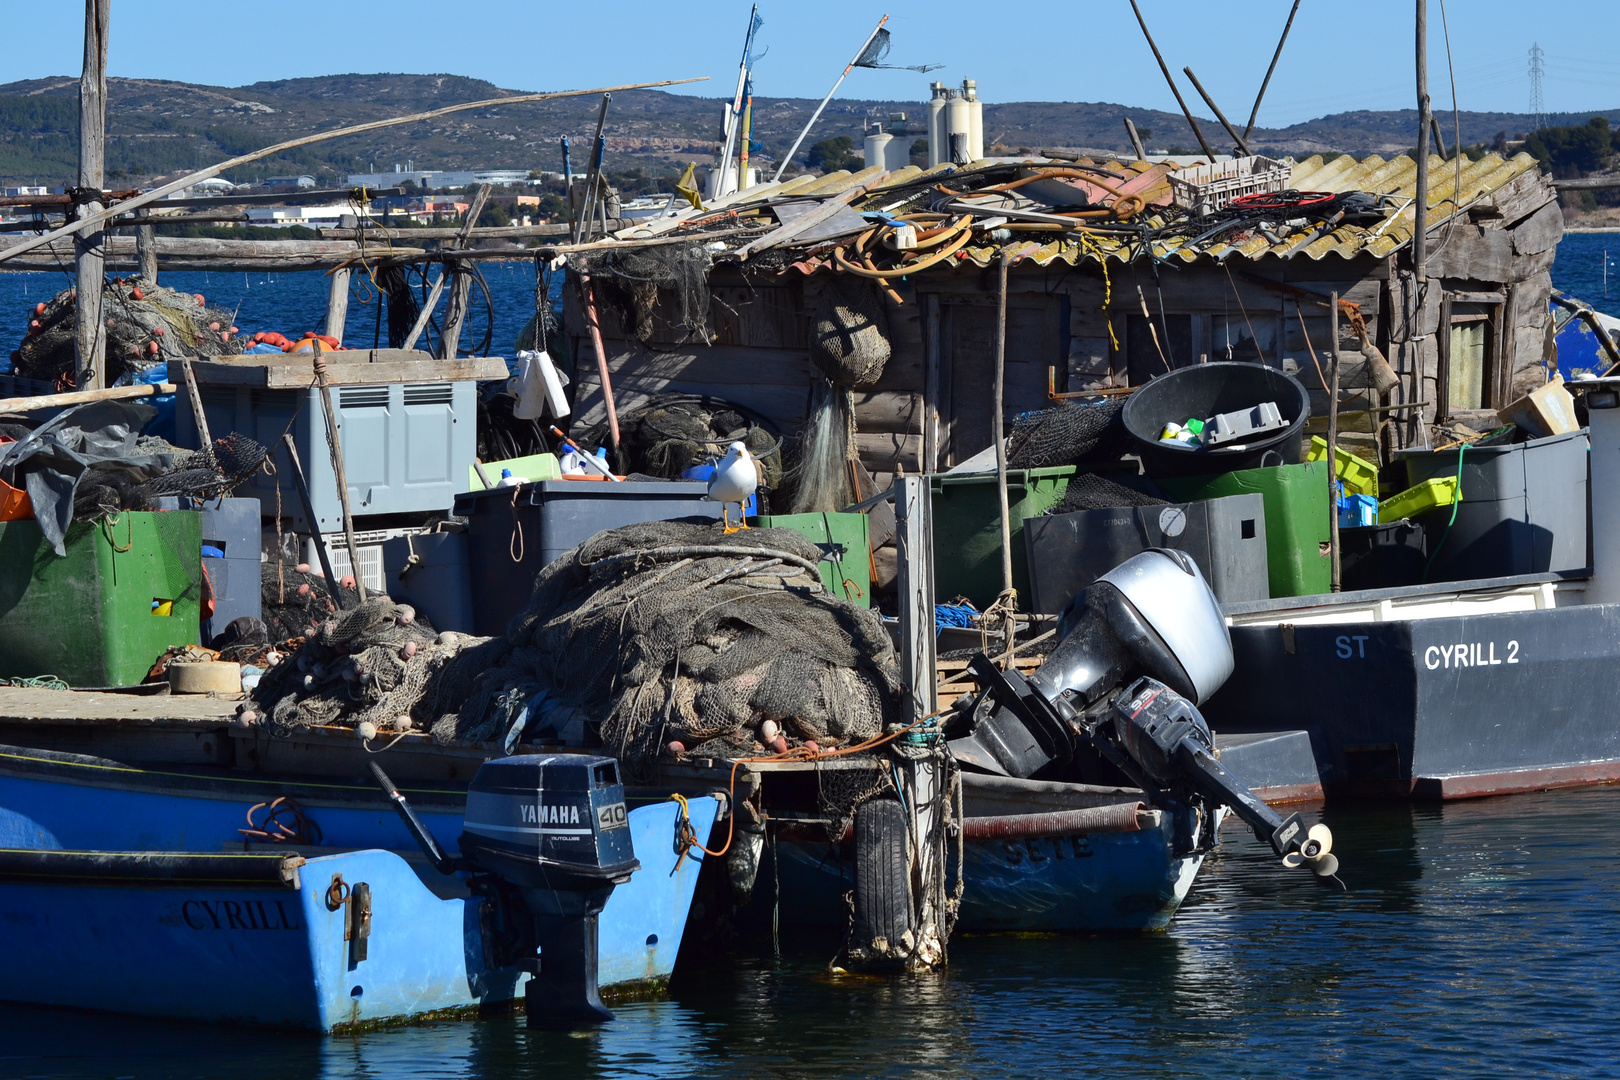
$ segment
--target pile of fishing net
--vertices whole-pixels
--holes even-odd
[[[1048,515],[1066,514],[1085,510],[1162,505],[1169,505],[1166,500],[1107,479],[1093,473],[1081,473],[1071,478],[1061,501],[1047,511]]]
[[[710,340],[710,295],[708,278],[714,257],[703,240],[695,239],[691,242],[609,249],[576,258],[575,269],[588,271],[599,311],[614,316],[629,337],[646,345],[660,332],[678,332],[675,342],[697,341],[707,344]],[[660,293],[672,294],[672,301],[661,298]]]
[[[179,358],[242,353],[243,345],[233,325],[234,311],[206,305],[204,295],[184,293],[136,279],[109,281],[103,293],[102,310],[107,326],[106,364],[108,385],[115,385],[158,364]],[[12,357],[14,373],[20,376],[50,381],[63,388],[79,385],[75,351],[75,290],[69,288],[30,311],[28,332]]]
[[[281,558],[263,566],[261,576],[261,615],[271,642],[283,642],[293,639],[313,636],[312,632],[341,610],[354,607],[358,602],[358,594],[354,588],[330,583],[309,564],[287,558]]]
[[[776,752],[813,741],[821,750],[851,745],[876,736],[901,715],[902,693],[892,643],[877,614],[826,593],[817,571],[821,551],[801,534],[777,528],[725,533],[720,525],[655,522],[603,531],[539,573],[529,604],[501,639],[430,633],[409,608],[380,597],[320,623],[294,656],[267,674],[255,693],[254,712],[276,735],[313,725],[370,723],[377,733],[429,730],[439,744],[501,742],[509,752],[521,741],[599,742],[637,772],[674,744],[683,753],[707,757]]]
[[[75,520],[84,521],[129,510],[159,509],[158,500],[173,497],[211,499],[227,494],[258,471],[269,457],[268,449],[250,437],[232,431],[201,451],[182,450],[154,436],[139,436],[136,442],[136,456],[156,455],[171,464],[154,474],[123,459],[92,461],[80,477],[73,498]]]
[[[1121,419],[1123,401],[1105,399],[1100,401],[1066,405],[1022,414],[1015,418],[1009,435],[1007,457],[1009,467],[1019,469],[1074,465],[1085,462],[1117,459],[1128,446],[1128,438]]]
[[[741,441],[760,464],[760,485],[773,490],[782,478],[781,440],[767,418],[725,400],[704,395],[666,394],[653,396],[647,403],[619,415],[620,443],[617,451],[610,450],[613,470],[620,475],[640,474],[667,479],[680,479],[686,469],[707,463],[724,455],[731,441]],[[610,440],[606,421],[576,433],[576,441],[586,448],[607,445]]]

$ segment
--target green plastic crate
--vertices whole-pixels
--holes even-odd
[[[199,624],[201,522],[197,511],[164,512],[127,512],[110,521],[72,524],[65,540],[66,556],[56,556],[33,519],[0,523],[0,677],[58,676],[77,688],[139,685],[158,658],[170,647],[196,642]]]
[[[822,582],[829,592],[864,607],[871,607],[871,558],[868,517],[863,513],[804,513],[800,514],[761,515],[752,520],[758,528],[784,528],[800,533],[823,548],[824,556],[819,565]],[[832,558],[831,545],[840,545],[845,551],[839,559]]]
[[[936,598],[941,604],[963,595],[981,610],[993,603],[1002,589],[1001,540],[996,475],[992,473],[931,475]],[[1061,502],[1075,470],[1074,466],[1008,471],[1008,493],[1013,582],[1023,610],[1029,610],[1032,595],[1023,534],[1023,521],[1041,515]]]
[[[1262,494],[1266,524],[1268,575],[1272,598],[1317,594],[1331,591],[1331,560],[1323,554],[1330,539],[1327,460],[1314,462],[1237,471],[1213,477],[1166,478],[1156,481],[1168,497],[1181,501],[1198,500],[1255,492]]]

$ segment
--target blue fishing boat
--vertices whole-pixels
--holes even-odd
[[[190,1019],[341,1031],[433,1017],[499,1011],[523,1001],[530,965],[514,961],[494,901],[463,873],[448,876],[434,869],[386,798],[372,785],[140,768],[101,758],[0,746],[0,920],[8,962],[0,972],[0,1000]],[[625,820],[639,869],[614,888],[598,918],[597,978],[607,998],[656,992],[668,981],[680,948],[704,854],[682,838],[707,838],[720,807],[711,797],[639,806]],[[468,798],[466,789],[408,791],[421,821],[455,856]]]

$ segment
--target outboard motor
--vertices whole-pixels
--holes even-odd
[[[529,1026],[602,1022],[613,1018],[598,993],[598,917],[614,887],[625,882],[640,865],[634,854],[618,764],[611,758],[569,754],[516,756],[484,762],[471,782],[460,843],[461,859],[449,859],[375,761],[370,768],[430,860],[443,873],[468,872],[472,889],[489,899],[484,916],[486,959],[492,967],[518,966],[532,975],[525,990]]]
[[[1030,677],[998,669],[981,653],[970,667],[983,692],[973,732],[948,744],[958,760],[993,773],[1024,778],[1050,765],[1065,765],[1079,752],[1092,751],[1185,820],[1177,841],[1191,851],[1200,810],[1227,804],[1292,867],[1306,865],[1324,877],[1337,872],[1328,828],[1319,824],[1306,831],[1297,813],[1284,819],[1269,808],[1216,760],[1212,735],[1197,708],[1224,683],[1234,667],[1230,638],[1217,601],[1190,557],[1182,551],[1152,549],[1128,559],[1076,596],[1059,618],[1059,645]]]

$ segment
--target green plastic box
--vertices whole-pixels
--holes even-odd
[[[1330,536],[1327,461],[1242,470],[1211,477],[1164,478],[1156,481],[1168,497],[1181,501],[1198,500],[1255,492],[1263,496],[1266,527],[1268,573],[1271,598],[1329,593],[1331,586],[1331,564],[1325,553]]]
[[[981,610],[993,603],[1002,589],[1001,542],[996,475],[992,473],[933,474],[930,478],[934,532],[936,599],[942,604],[962,595]],[[1071,466],[1008,471],[1008,494],[1013,584],[1018,593],[1020,610],[1030,610],[1032,596],[1023,532],[1024,519],[1039,516],[1060,503],[1076,470]]]
[[[753,520],[758,528],[786,528],[802,534],[822,548],[824,555],[819,566],[822,581],[829,592],[864,607],[871,607],[871,558],[868,517],[863,513],[804,513],[800,514],[761,515]],[[844,549],[842,555],[835,558],[834,544]]]
[[[126,512],[114,519],[71,525],[65,540],[66,556],[56,556],[33,519],[0,523],[0,677],[56,675],[75,687],[137,686],[168,647],[196,642],[199,627],[201,522],[198,511]]]

